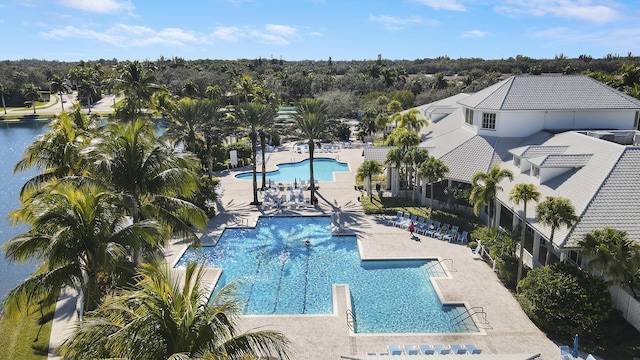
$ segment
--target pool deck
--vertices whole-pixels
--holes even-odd
[[[490,267],[465,246],[418,235],[413,240],[407,231],[386,225],[387,217],[365,215],[358,200],[361,193],[355,190],[355,173],[363,160],[361,148],[343,149],[336,153],[317,153],[315,157],[331,157],[350,164],[350,173],[336,173],[334,182],[321,182],[318,191],[319,205],[315,208],[296,210],[264,209],[250,204],[252,199],[251,181],[234,179],[235,174],[250,170],[249,166],[218,172],[224,192],[217,204],[218,215],[211,220],[203,238],[205,243],[217,238],[226,226],[253,226],[260,215],[332,215],[335,232],[357,235],[361,245],[362,257],[368,259],[423,258],[452,259],[442,262],[450,277],[434,279],[433,282],[444,303],[463,303],[470,307],[483,307],[490,324],[478,324],[481,331],[477,333],[431,334],[353,334],[348,325],[346,312],[349,305],[348,288],[334,285],[334,315],[243,316],[241,324],[244,330],[259,328],[282,331],[291,342],[292,359],[365,359],[370,352],[383,353],[388,345],[421,344],[473,344],[482,349],[482,355],[473,355],[475,359],[490,358],[494,354],[496,359],[525,359],[540,353],[540,359],[559,359],[559,347],[546,337],[524,314],[512,293],[505,288]],[[309,154],[298,154],[289,146],[284,146],[271,153],[267,165],[267,170],[273,170],[276,163],[298,161],[307,158]],[[185,249],[185,244],[174,244],[166,249],[167,261],[173,265]],[[397,288],[398,296],[413,289]],[[417,360],[422,356],[408,356]],[[212,272],[210,280],[217,276]],[[449,354],[450,359],[457,357]]]

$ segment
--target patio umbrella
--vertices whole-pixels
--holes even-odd
[[[574,358],[578,358],[578,346],[579,342],[578,338],[578,334],[576,334],[574,338],[574,341],[572,355]]]
[[[294,178],[294,188],[298,189],[297,188],[297,178]]]

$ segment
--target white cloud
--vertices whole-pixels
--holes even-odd
[[[424,5],[428,6],[436,10],[464,11],[467,11],[466,7],[457,0],[412,0],[415,2]]]
[[[192,33],[181,29],[173,28],[167,28],[158,30],[143,26],[120,24],[110,28],[103,32],[96,31],[91,29],[83,29],[72,26],[68,26],[57,28],[40,34],[47,38],[60,39],[75,38],[93,40],[120,47],[142,47],[156,44],[174,46],[185,46],[196,43],[201,43],[205,41]]]
[[[640,27],[623,28],[600,30],[591,32],[565,27],[557,27],[531,33],[530,36],[543,39],[551,46],[561,46],[586,44],[604,49],[611,49],[606,51],[612,53],[618,52],[625,53],[629,51],[639,52],[636,38],[640,37]],[[595,57],[606,55],[604,54],[589,54]]]
[[[122,11],[128,12],[133,11],[134,7],[129,1],[105,0],[57,0],[57,3],[62,6],[77,9],[88,12],[107,14],[110,13],[118,13]]]
[[[369,18],[370,21],[382,24],[385,29],[393,31],[398,30],[407,25],[412,24],[418,24],[423,22],[423,19],[419,16],[413,16],[401,18],[402,17],[395,17],[386,15],[382,15],[378,16],[371,15]]]
[[[480,38],[489,35],[489,33],[484,31],[478,30],[477,29],[475,30],[465,31],[461,33],[460,37],[465,38]]]
[[[515,15],[550,16],[568,19],[574,19],[586,21],[598,24],[603,24],[612,22],[621,18],[622,14],[615,6],[620,6],[611,1],[575,0],[507,0],[507,4],[494,7],[494,9],[497,13],[505,15]]]
[[[244,39],[251,39],[258,42],[268,44],[281,46],[290,44],[292,40],[300,38],[297,28],[285,25],[268,24],[261,28],[248,28],[228,27],[218,26],[210,35],[211,40],[220,40],[234,42]]]

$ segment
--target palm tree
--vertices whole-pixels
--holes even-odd
[[[502,187],[498,184],[505,178],[511,181],[513,180],[513,173],[507,169],[500,169],[499,165],[494,165],[489,171],[488,173],[479,172],[473,175],[471,181],[473,186],[469,197],[470,202],[474,204],[474,214],[478,216],[482,207],[486,205],[488,210],[487,213],[487,230],[489,235],[491,227],[491,224],[493,204],[498,192],[502,190]]]
[[[579,221],[579,217],[575,213],[575,209],[570,200],[565,198],[548,196],[536,206],[536,221],[547,226],[551,227],[551,233],[547,247],[547,251],[545,261],[545,265],[549,265],[551,251],[553,247],[553,242],[555,230],[563,225],[569,228],[571,227]]]
[[[317,204],[315,192],[314,166],[313,162],[315,146],[315,141],[324,137],[329,123],[327,118],[328,106],[322,100],[314,99],[302,99],[297,106],[297,113],[295,117],[296,122],[299,129],[308,142],[309,149],[310,171],[311,197],[311,204]]]
[[[214,85],[212,86],[207,86],[206,90],[205,91],[205,96],[212,101],[217,102],[221,102],[222,98],[222,91],[218,85]]]
[[[393,168],[397,169],[399,176],[401,166],[402,166],[404,160],[404,156],[406,152],[406,149],[399,147],[394,147],[388,151],[386,155],[385,164],[391,165]],[[392,182],[397,181],[392,178],[391,180]],[[399,182],[399,179],[396,180]]]
[[[261,128],[260,127],[259,132],[261,151],[261,164],[262,182],[261,187],[263,190],[266,186],[266,155],[267,137],[271,134],[275,132],[277,133],[277,130],[274,130],[275,117],[277,116],[277,108],[270,103],[266,103],[271,110],[268,114],[265,114],[263,120]]]
[[[62,92],[66,93],[70,91],[70,87],[67,82],[67,78],[66,80],[63,76],[56,74],[55,74],[51,80],[50,82],[51,86],[51,91],[54,93],[62,93]],[[64,103],[61,97],[61,106],[63,112],[64,110]]]
[[[251,152],[253,167],[252,171],[253,177],[253,195],[254,199],[252,204],[256,205],[259,204],[257,189],[257,164],[256,160],[257,150],[257,142],[259,133],[266,123],[270,121],[275,115],[275,113],[269,105],[252,102],[240,104],[237,109],[236,118],[240,124],[244,126],[251,141],[252,154]]]
[[[417,174],[419,166],[425,161],[429,158],[428,150],[424,149],[420,149],[415,146],[406,152],[404,160],[408,167],[408,179],[412,186],[412,202],[415,202],[415,198],[416,190],[418,186],[418,176],[413,176],[414,172]]]
[[[30,101],[33,107],[33,112],[35,115],[36,111],[36,102],[39,98],[39,91],[37,87],[32,83],[28,83],[23,85],[23,89],[22,90],[24,97],[27,101]]]
[[[101,137],[95,139],[84,152],[92,165],[88,170],[90,176],[122,196],[122,201],[134,223],[144,220],[154,219],[163,225],[173,234],[197,243],[198,239],[192,227],[204,229],[207,219],[205,212],[186,199],[191,199],[198,188],[196,169],[198,162],[197,158],[189,152],[175,153],[167,146],[156,139],[153,133],[153,124],[149,121],[137,120],[132,123],[122,124],[109,124]]]
[[[42,172],[25,182],[21,190],[21,199],[31,192],[38,189],[46,183],[54,179],[59,179],[69,176],[78,176],[82,174],[85,168],[84,159],[81,153],[85,146],[87,146],[94,135],[92,131],[96,128],[95,118],[89,117],[82,113],[80,105],[76,104],[73,112],[63,113],[57,118],[51,121],[50,130],[46,133],[37,137],[25,150],[23,156],[14,167],[14,173],[21,173],[35,167]]]
[[[188,97],[193,98],[198,96],[198,88],[196,84],[191,80],[188,80],[184,85],[182,89],[183,94]]]
[[[2,101],[2,104],[4,111],[5,116],[7,113],[7,111],[5,101],[5,95],[7,95],[9,93],[7,88],[6,88],[4,84],[0,83],[0,97]]]
[[[578,245],[582,254],[589,259],[587,267],[588,271],[601,270],[601,277],[606,276],[616,283],[624,280],[633,285],[637,276],[637,270],[640,263],[640,247],[634,240],[630,240],[627,233],[610,227],[600,230],[594,230],[586,235],[585,238],[579,241]]]
[[[516,283],[520,282],[523,266],[523,260],[525,240],[527,224],[527,203],[530,201],[538,201],[540,194],[535,185],[531,184],[522,183],[517,185],[510,191],[510,200],[515,202],[516,204],[523,203],[523,214],[522,219],[523,221],[521,231],[520,249],[518,270]]]
[[[116,89],[124,92],[127,101],[126,106],[129,107],[132,114],[140,114],[144,104],[149,101],[153,93],[159,88],[155,83],[156,80],[153,74],[154,67],[148,64],[143,64],[136,60],[134,61],[118,65],[116,68],[120,74],[119,83]]]
[[[408,129],[413,131],[417,133],[424,127],[428,127],[428,122],[426,119],[419,116],[420,111],[414,108],[407,111],[403,113],[400,119],[400,127]]]
[[[10,218],[15,223],[21,222],[32,226],[30,230],[8,241],[4,246],[5,255],[13,261],[25,261],[29,259],[37,259],[44,260],[43,271],[32,275],[20,285],[11,291],[7,299],[10,308],[24,298],[28,303],[47,295],[64,286],[72,286],[83,293],[85,311],[94,309],[98,304],[102,295],[99,278],[117,279],[117,274],[124,275],[131,266],[127,264],[127,249],[147,251],[156,246],[156,240],[163,236],[155,223],[150,221],[131,224],[122,210],[119,197],[105,189],[94,185],[76,187],[69,183],[62,182],[48,186],[43,192],[39,192],[23,201],[22,208],[10,212]]]
[[[420,166],[419,171],[419,175],[423,178],[430,183],[430,210],[433,211],[434,185],[434,183],[438,182],[444,178],[449,171],[449,168],[445,165],[443,161],[434,157],[428,157]]]
[[[372,177],[382,172],[382,167],[377,161],[373,160],[364,161],[357,171],[357,177],[364,179],[368,182],[367,187],[369,196],[372,200],[372,185],[371,183]]]
[[[209,100],[194,100],[190,98],[183,98],[176,104],[169,109],[167,115],[167,127],[165,135],[170,139],[183,144],[186,150],[196,154],[198,149],[198,143],[203,141],[205,127],[207,127],[213,118],[217,110]]]
[[[251,76],[247,75],[243,75],[238,82],[235,87],[235,93],[242,98],[243,102],[247,103],[251,101],[255,94],[257,88]]]
[[[195,263],[188,264],[182,277],[172,272],[167,265],[157,260],[140,267],[137,285],[108,299],[95,311],[89,314],[79,325],[76,331],[62,346],[62,353],[65,358],[117,358],[146,360],[165,359],[288,359],[289,343],[282,333],[263,330],[241,333],[238,322],[242,306],[235,297],[235,287],[233,283],[220,290],[213,300],[209,301],[209,292],[203,284],[205,269]]]

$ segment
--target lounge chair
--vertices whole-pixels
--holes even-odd
[[[458,234],[459,236],[458,229],[459,231],[459,226],[453,226],[453,228],[445,234],[443,235],[442,239],[445,241],[451,242],[457,239]]]
[[[481,354],[482,350],[479,348],[474,344],[465,344],[464,346],[466,350],[467,353],[472,354]]]
[[[446,224],[446,223],[442,225],[442,226],[434,235],[434,237],[439,239],[442,240],[444,235],[447,234],[450,228],[450,224]]]
[[[563,346],[559,346],[560,354],[561,355],[570,355],[571,353],[570,347],[565,345],[561,345]]]
[[[413,344],[406,344],[408,345],[404,345],[404,351],[406,355],[417,355],[419,354],[419,350],[417,346]]]
[[[411,223],[414,223],[414,227],[417,219],[417,215],[414,214],[413,216],[412,214],[409,220],[402,223],[401,226],[403,229],[407,229]]]
[[[434,353],[437,354],[441,355],[445,355],[450,353],[450,349],[445,345],[439,344],[437,344],[433,346],[434,348]]]
[[[400,346],[394,345],[388,345],[387,348],[390,355],[402,355],[402,349]]]
[[[401,220],[403,215],[403,212],[401,211],[397,211],[395,218],[390,219],[387,221],[387,225],[395,225],[396,222]]]
[[[596,360],[596,358],[591,354],[589,354],[586,359],[587,360]]]
[[[436,221],[432,223],[431,228],[424,234],[430,237],[434,237],[435,233],[439,230],[441,223],[440,221]]]
[[[397,222],[394,223],[394,226],[402,227],[402,224],[407,221],[409,221],[411,214],[407,212],[405,213],[404,213],[402,218]]]
[[[466,244],[468,241],[468,233],[467,231],[463,231],[458,237],[457,240],[459,243]]]
[[[432,222],[432,220],[428,219],[424,223],[420,224],[416,227],[416,233],[420,234],[420,233],[424,235],[430,229]]]
[[[423,345],[419,345],[419,350],[421,354],[426,355],[433,355],[434,353],[434,347],[429,344],[421,344]]]
[[[450,345],[451,353],[454,354],[465,354],[466,352],[466,350],[464,346],[457,344],[452,344]]]

